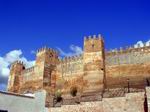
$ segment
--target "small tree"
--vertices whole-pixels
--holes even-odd
[[[61,95],[62,96],[61,90],[57,90],[55,94],[55,95],[57,102],[60,102],[62,99]]]
[[[70,93],[74,98],[77,94],[77,88],[76,87],[72,87],[70,91]]]

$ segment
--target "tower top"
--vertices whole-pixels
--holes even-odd
[[[84,40],[84,52],[96,52],[100,51],[104,49],[104,42],[103,38],[101,34],[97,34],[99,35],[94,35],[86,37],[85,35]]]
[[[37,50],[37,54],[45,52],[50,52],[56,54],[58,54],[58,51],[51,48],[49,48],[45,46],[46,47],[43,47]]]
[[[90,36],[92,35],[86,36],[84,36],[84,39],[85,41],[90,40],[96,39],[103,40],[103,38],[101,34],[97,34],[99,35],[94,35]]]
[[[19,60],[16,61],[11,64],[12,66],[18,64],[23,65],[24,67],[24,65],[23,61]]]

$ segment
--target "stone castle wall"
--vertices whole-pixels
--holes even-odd
[[[23,70],[21,74],[21,78],[19,79],[21,79],[20,83],[21,81],[20,92],[23,93],[27,93],[25,92],[29,93],[27,92],[33,92],[42,88],[43,86],[43,76],[40,76],[36,74],[35,70],[37,70],[36,66],[33,66],[33,67]]]
[[[129,48],[124,50],[122,49],[118,51],[116,50],[110,52],[110,51],[105,53],[105,57],[106,77],[106,84],[108,88],[119,87],[127,87],[128,84],[127,79],[130,79],[130,85],[139,85],[144,86],[145,83],[146,85],[146,79],[148,79],[150,78],[149,73],[150,75],[150,67],[149,69],[150,63],[150,48],[148,45],[147,47],[137,48]],[[83,82],[84,69],[83,54],[79,56],[69,57],[67,57],[61,60],[60,61],[56,68],[57,79],[56,84],[58,87],[59,89],[59,86],[63,87],[63,91],[65,92],[69,91],[71,87],[76,86],[81,90],[83,85],[85,85],[81,82]],[[43,77],[35,74],[35,72],[36,66],[35,66],[22,71],[22,84],[30,84],[31,82],[35,82],[41,80],[42,80]],[[137,82],[138,84],[134,83]],[[80,87],[77,86],[80,85]]]
[[[49,112],[145,112],[144,109],[144,105],[145,99],[144,92],[139,92],[137,93],[129,93],[127,94],[123,97],[107,98],[103,98],[102,101],[86,102],[81,102],[80,104],[76,105],[62,105],[61,107],[57,107],[53,108],[54,107],[49,108]]]
[[[36,80],[36,77],[34,71],[34,67],[30,67],[32,68],[24,69],[26,70],[22,71],[22,75],[23,79],[22,82],[23,84],[27,82],[32,80]]]
[[[112,52],[106,52],[106,61],[105,59],[106,67],[106,73],[107,87],[127,87],[128,85],[128,80],[130,84],[130,87],[139,87],[141,88],[145,86],[150,77],[150,67],[149,69],[150,63],[150,46],[144,46],[146,47],[134,48],[130,48],[123,50],[122,49],[119,51],[115,50]]]
[[[8,90],[14,92],[22,93],[27,92],[33,92],[40,89],[45,89],[47,92],[47,100],[52,100],[47,102],[53,105],[53,101],[57,91],[61,91],[62,97],[67,99],[72,98],[71,93],[71,88],[76,87],[77,89],[77,96],[82,99],[81,103],[84,107],[84,101],[91,101],[92,98],[96,101],[100,100],[105,89],[122,88],[138,88],[143,89],[149,81],[150,77],[150,46],[147,46],[139,48],[134,48],[120,49],[119,51],[115,50],[108,52],[104,52],[104,42],[100,35],[97,37],[95,36],[84,39],[84,50],[81,56],[72,57],[68,57],[60,60],[57,52],[49,48],[43,48],[38,51],[36,57],[36,62],[35,66],[27,69],[25,69],[23,63],[18,62],[13,65],[10,74],[8,86]],[[105,105],[104,100],[98,103]],[[68,108],[70,107],[65,107]]]
[[[106,51],[105,56],[106,57],[105,61],[107,66],[121,65],[126,64],[138,64],[150,62],[150,46],[144,46],[146,47],[142,47],[136,48],[132,47],[124,49],[117,50],[117,49],[109,51]]]
[[[66,78],[67,80],[67,77],[76,77],[76,75],[84,73],[83,72],[83,56],[81,55],[79,56],[67,57],[61,60],[59,64],[57,66],[57,73],[58,71],[59,75],[60,73],[62,78]]]
[[[83,77],[84,70],[83,72],[83,56],[81,55],[79,56],[67,57],[59,61],[61,62],[57,65],[56,72],[57,76],[56,83],[57,88],[62,90],[63,93],[67,93],[71,91],[69,90],[73,87],[79,88],[78,89],[78,91],[81,91],[83,84],[82,85],[83,80],[82,76]]]

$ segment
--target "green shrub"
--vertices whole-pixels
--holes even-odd
[[[57,102],[60,102],[62,99],[61,95],[62,96],[61,90],[57,90],[55,94],[55,95]]]

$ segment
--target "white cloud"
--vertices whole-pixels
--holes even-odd
[[[10,64],[6,61],[5,61],[3,57],[0,57],[0,68],[6,67]]]
[[[146,43],[146,46],[150,46],[150,41],[149,39]]]
[[[146,41],[145,43],[141,41],[138,41],[134,46],[135,48],[147,46],[150,46],[150,40]]]
[[[144,43],[142,41],[138,41],[134,46],[136,48],[140,47],[144,47]]]
[[[22,56],[22,51],[20,50],[12,50],[14,51],[10,51],[10,52],[6,54],[5,58],[4,58],[6,62],[12,63],[13,62],[20,59],[21,54]]]
[[[3,68],[2,67],[1,72],[2,77],[7,77],[8,76],[10,71],[9,68]]]
[[[21,57],[19,60],[23,61],[24,65],[25,63],[26,68],[28,68],[32,67],[35,63],[35,61],[28,61],[25,57]]]
[[[12,63],[15,61],[19,60],[23,61],[23,62],[26,66],[26,68],[28,68],[34,65],[35,63],[35,61],[30,61],[26,59],[23,55],[22,51],[20,50],[14,50],[7,53],[7,54],[2,57],[0,57],[0,88],[2,88],[6,87],[9,74],[10,70],[9,67],[11,64]]]
[[[82,54],[83,52],[81,47],[73,45],[70,45],[69,49],[70,47],[70,52],[67,52],[67,53],[61,49],[60,48],[56,48],[59,50],[61,56],[72,56]]]

